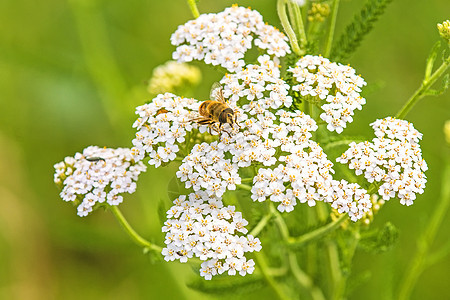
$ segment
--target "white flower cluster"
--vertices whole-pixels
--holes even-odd
[[[241,179],[238,173],[238,167],[236,163],[232,163],[229,159],[225,159],[224,147],[219,148],[217,141],[210,144],[204,143],[195,145],[189,155],[185,157],[181,166],[176,174],[182,182],[185,182],[186,188],[192,188],[196,192],[202,189],[211,197],[220,197],[225,193],[226,189],[232,190],[236,190],[236,184],[241,184]]]
[[[203,60],[206,64],[219,65],[230,71],[236,71],[241,69],[245,64],[243,59],[245,54],[252,46],[252,41],[258,48],[266,50],[269,55],[274,55],[280,58],[290,52],[286,36],[274,27],[264,23],[262,17],[259,12],[246,8],[233,5],[222,12],[215,14],[202,14],[197,19],[189,21],[183,25],[180,25],[171,38],[171,44],[178,46],[173,55],[173,59],[183,62],[188,62],[194,60]]]
[[[346,66],[332,62],[325,58],[318,56],[306,55],[299,60],[294,68],[289,68],[288,71],[292,72],[294,77],[299,84],[292,87],[293,91],[298,91],[303,96],[309,95],[313,97],[318,97],[317,101],[324,100],[327,102],[321,106],[324,112],[319,116],[328,124],[327,129],[341,134],[347,123],[352,122],[355,108],[361,110],[366,101],[360,95],[361,89],[366,83],[361,76],[355,74],[355,70],[349,66]]]
[[[254,271],[254,263],[252,259],[248,260],[243,255],[247,252],[258,251],[262,248],[259,239],[250,235],[244,236],[237,233],[246,234],[248,230],[244,227],[249,223],[242,216],[241,212],[236,212],[234,206],[224,206],[220,197],[212,197],[201,191],[187,195],[183,195],[174,200],[174,205],[167,212],[167,220],[161,231],[166,232],[165,242],[168,246],[161,251],[167,261],[179,260],[185,262],[194,256],[204,261],[201,266],[200,273],[205,279],[210,280],[212,276],[226,272],[230,275],[235,275],[237,271],[243,276]]]
[[[72,201],[79,204],[78,209],[78,216],[87,216],[93,209],[96,204],[105,202],[111,205],[119,205],[123,200],[122,193],[134,193],[136,189],[136,182],[140,173],[146,171],[146,166],[141,162],[135,162],[132,156],[130,149],[122,148],[113,149],[109,148],[100,148],[96,146],[91,146],[84,149],[83,153],[76,153],[74,157],[67,157],[61,162],[54,165],[55,171],[54,180],[56,184],[64,186],[59,196],[65,201]]]
[[[421,194],[424,190],[426,182],[426,177],[423,172],[427,170],[427,163],[422,159],[420,147],[418,143],[422,136],[412,125],[406,121],[389,117],[385,119],[380,119],[371,124],[377,137],[372,140],[372,142],[367,141],[362,143],[351,143],[350,148],[337,159],[338,162],[344,163],[348,163],[350,168],[355,170],[356,175],[364,174],[364,177],[371,183],[375,181],[384,183],[379,188],[378,193],[385,201],[396,196],[400,199],[401,204],[412,205],[417,193]]]
[[[290,107],[292,103],[292,97],[288,95],[289,85],[280,78],[279,66],[277,60],[273,60],[267,55],[258,56],[259,65],[247,65],[246,68],[233,74],[228,74],[219,82],[225,85],[223,92],[225,98],[229,99],[230,103],[234,104],[242,98],[246,99],[245,103],[249,103],[242,106],[243,110],[250,114],[262,114],[269,109],[277,109],[283,106]]]
[[[199,68],[185,63],[181,63],[174,61],[169,61],[164,64],[157,67],[153,70],[152,76],[149,82],[148,89],[149,93],[154,94],[158,94],[168,92],[173,92],[186,86],[195,86],[200,82],[201,78],[201,73]]]
[[[333,173],[332,166],[332,162],[327,159],[326,155],[320,147],[314,142],[309,140],[299,143],[297,139],[288,136],[289,142],[283,147],[283,151],[292,153],[286,156],[280,156],[279,160],[285,162],[272,169],[260,168],[257,175],[254,177],[251,198],[255,201],[263,202],[268,198],[274,202],[279,203],[277,209],[282,212],[289,212],[293,210],[297,203],[297,199],[301,203],[306,203],[310,206],[315,206],[317,201],[323,201],[328,203],[340,213],[348,213],[353,222],[363,217],[364,213],[370,209],[371,205],[367,192],[356,184],[349,184],[344,181],[339,182],[333,179],[330,173]]]
[[[204,125],[200,126],[191,120],[198,116],[198,111],[199,103],[196,99],[179,97],[169,93],[157,95],[150,103],[135,108],[139,117],[133,125],[137,130],[136,137],[132,142],[134,146],[132,149],[134,157],[138,161],[142,160],[147,154],[150,156],[149,164],[158,167],[162,164],[174,160],[179,149],[178,144],[184,142],[186,134],[194,128],[200,128],[204,131],[209,127]]]
[[[329,195],[327,201],[331,203],[332,208],[336,209],[340,214],[347,213],[354,222],[362,218],[372,211],[371,210],[373,203],[370,198],[370,195],[356,183],[349,183],[344,180],[339,181],[333,180]]]

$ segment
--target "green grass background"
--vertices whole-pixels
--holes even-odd
[[[134,107],[150,99],[144,87],[154,67],[170,59],[174,47],[170,45],[169,37],[179,25],[192,18],[185,1],[51,0],[2,0],[0,6],[0,299],[198,299],[209,298],[186,288],[185,283],[195,277],[189,266],[176,263],[151,263],[124,233],[112,215],[99,210],[85,218],[78,218],[75,208],[61,200],[53,183],[53,164],[89,145],[115,147],[132,145]],[[365,78],[369,85],[379,86],[367,95],[367,103],[362,111],[356,113],[355,121],[345,133],[373,137],[368,124],[378,118],[394,115],[420,84],[428,53],[439,38],[435,24],[449,18],[450,5],[447,0],[413,1],[395,0],[349,62]],[[397,287],[416,249],[416,239],[425,227],[439,198],[442,181],[442,167],[448,155],[442,131],[444,121],[450,118],[450,94],[424,99],[406,116],[424,136],[421,146],[429,166],[427,189],[411,207],[404,207],[395,200],[388,203],[378,215],[375,226],[390,220],[400,229],[400,238],[394,250],[378,255],[359,253],[355,258],[354,273],[370,272],[371,277],[356,287],[350,299],[389,299],[388,295]],[[134,226],[144,236],[161,243],[163,239],[156,211],[157,202],[166,196],[166,185],[175,172],[175,167],[148,170],[140,179],[137,193],[126,198],[121,208]],[[419,278],[411,299],[450,299],[448,280],[450,261],[448,256],[437,264],[430,266]],[[280,27],[275,8],[275,1],[247,1],[238,3],[259,10],[268,23]],[[338,34],[362,5],[362,1],[342,0],[338,18]],[[199,100],[207,97],[211,83],[220,79],[220,75],[203,67],[205,79],[195,95]],[[219,12],[234,2],[221,0],[202,0],[199,4],[200,12]],[[438,249],[448,241],[449,218],[446,217],[431,249]],[[262,289],[249,298],[272,298],[273,294]]]

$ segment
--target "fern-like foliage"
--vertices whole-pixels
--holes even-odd
[[[386,7],[392,0],[369,0],[362,9],[359,14],[355,15],[352,22],[346,27],[345,31],[334,45],[331,57],[334,61],[342,61],[347,59],[357,49],[364,37],[369,33],[373,26],[373,25],[384,12]]]

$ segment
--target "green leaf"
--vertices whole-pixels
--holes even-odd
[[[427,59],[426,66],[425,77],[425,81],[428,81],[429,77],[431,76],[434,64],[441,45],[440,41],[436,42],[432,49],[430,54]]]
[[[441,95],[446,92],[449,86],[449,74],[446,74],[443,79],[443,83],[441,88],[439,90],[431,89],[426,90],[426,91],[424,94],[424,95],[437,96]]]
[[[360,241],[359,246],[366,251],[372,253],[378,253],[385,252],[389,250],[394,246],[397,241],[398,237],[398,230],[392,223],[388,222],[381,229],[377,229],[369,232],[365,234]]]
[[[214,294],[219,295],[222,297],[226,295],[232,295],[247,294],[265,287],[266,284],[262,276],[254,275],[248,275],[244,277],[233,277],[226,275],[222,277],[214,277],[213,280],[207,281],[202,278],[201,279],[197,278],[196,280],[192,282],[187,284],[188,287],[194,290],[207,294]]]
[[[344,33],[340,37],[334,46],[331,56],[333,60],[341,61],[350,57],[353,52],[357,49],[364,37],[366,35],[370,32],[375,22],[384,12],[386,7],[392,0],[369,0],[362,9],[360,13],[355,15],[352,22],[346,28]]]

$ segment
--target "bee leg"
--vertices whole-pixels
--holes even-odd
[[[230,138],[231,138],[231,134],[227,131],[228,130],[222,129],[222,131],[227,133]]]
[[[237,122],[237,115],[235,115],[234,120],[234,122],[238,127],[240,130],[240,127],[238,123]]]

